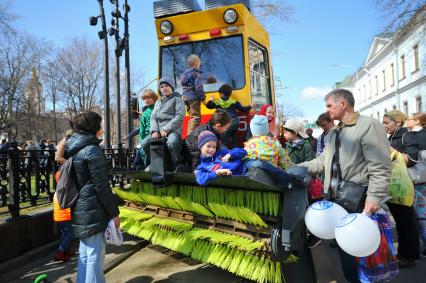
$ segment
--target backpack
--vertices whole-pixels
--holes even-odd
[[[56,193],[59,205],[63,209],[72,207],[76,201],[78,197],[78,192],[75,173],[73,169],[73,162],[75,155],[72,157],[67,159],[65,163],[61,166],[59,175],[59,179],[57,184]]]

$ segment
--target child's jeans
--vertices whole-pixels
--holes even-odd
[[[58,227],[60,232],[60,239],[58,251],[59,250],[63,252],[67,251],[70,247],[71,243],[73,239],[73,232],[72,228],[71,221],[65,221],[61,222],[57,222]]]
[[[201,101],[197,99],[192,100],[184,101],[187,108],[187,111],[190,117],[189,120],[187,128],[187,135],[188,135],[196,128],[200,125],[201,121]]]
[[[280,185],[280,187],[285,188],[287,188],[290,181],[290,176],[282,169],[271,164],[270,162],[261,160],[249,160],[246,162],[247,172],[252,167],[262,169],[268,172],[270,176],[274,179],[275,183]]]

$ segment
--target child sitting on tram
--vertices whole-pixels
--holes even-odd
[[[245,149],[247,152],[247,158],[249,159],[246,163],[247,168],[256,167],[264,170],[271,174],[272,177],[279,183],[283,182],[287,183],[289,180],[287,175],[283,169],[287,169],[291,164],[290,159],[285,149],[284,149],[276,138],[269,136],[268,120],[266,116],[259,115],[255,115],[250,123],[251,132],[253,137],[245,143]]]
[[[200,151],[198,147],[198,138],[201,132],[205,131],[209,131],[215,134],[218,141],[217,144],[217,150],[219,150],[221,145],[221,135],[230,127],[232,119],[228,112],[222,109],[217,109],[212,115],[209,121],[205,124],[199,126],[190,134],[186,137],[185,142],[190,152],[191,157],[192,161],[192,170],[195,170],[200,161]]]
[[[149,152],[145,154],[144,148],[149,148],[148,144],[149,145],[151,133],[150,129],[151,117],[152,112],[155,104],[158,98],[157,94],[152,89],[148,89],[143,92],[142,99],[144,103],[144,106],[142,110],[142,114],[140,120],[139,134],[140,140],[140,155],[145,167],[150,166],[150,157]]]
[[[246,172],[246,167],[244,163],[241,159],[245,157],[247,154],[246,150],[241,148],[235,148],[231,150],[223,149],[217,151],[218,139],[214,133],[207,131],[200,132],[198,139],[198,147],[201,153],[201,162],[197,167],[195,171],[196,180],[199,185],[204,186],[221,176],[234,175],[242,175]]]
[[[150,128],[151,136],[143,146],[144,153],[149,156],[150,150],[150,142],[153,137],[155,139],[160,138],[167,138],[167,146],[170,152],[173,171],[182,159],[180,154],[181,146],[181,140],[182,126],[185,114],[185,105],[179,93],[174,91],[175,86],[172,80],[167,78],[161,78],[159,82],[159,90],[161,95],[161,99],[157,100],[152,111],[150,121]],[[150,166],[145,170],[150,172]]]

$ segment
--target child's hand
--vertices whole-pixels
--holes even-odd
[[[152,138],[154,138],[155,139],[160,137],[160,134],[158,132],[154,132],[153,134],[152,132]]]
[[[222,162],[229,162],[229,161],[231,157],[231,155],[229,154],[227,154],[221,158]]]
[[[214,101],[214,95],[212,95],[214,94],[210,95],[210,99],[208,100],[213,101]]]
[[[162,137],[167,137],[168,133],[165,131],[164,130],[160,131],[161,138]]]
[[[232,175],[232,171],[231,173],[230,169],[218,169],[215,171],[216,175],[221,176],[228,176]]]

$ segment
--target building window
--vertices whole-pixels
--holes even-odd
[[[391,86],[394,86],[395,80],[394,69],[394,65],[393,63],[390,65],[391,69]]]
[[[388,112],[386,108],[384,110],[384,114],[386,114]]]
[[[369,89],[368,98],[371,98],[372,96],[373,91],[372,88],[371,80],[370,79],[368,85],[369,83]]]
[[[403,111],[407,116],[408,114],[408,103],[409,102],[405,101],[403,103]]]
[[[366,86],[364,83],[363,87],[364,97],[364,101],[367,97],[367,93]]]
[[[416,112],[423,112],[422,99],[422,97],[421,96],[417,96],[416,99]]]
[[[379,87],[378,82],[378,78],[376,74],[375,79],[375,95],[378,95],[378,91]]]
[[[379,121],[381,117],[380,116],[380,112],[378,110],[377,114],[377,118]]]
[[[419,47],[417,43],[413,48],[413,54],[414,64],[414,68],[413,72],[415,72],[419,70]]]
[[[386,89],[386,75],[385,70],[382,71],[383,79],[383,91],[387,90]]]
[[[401,80],[405,79],[406,77],[405,60],[405,55],[403,55],[400,57],[401,73]]]
[[[397,108],[396,105],[393,105],[392,108],[394,110],[398,109]]]

